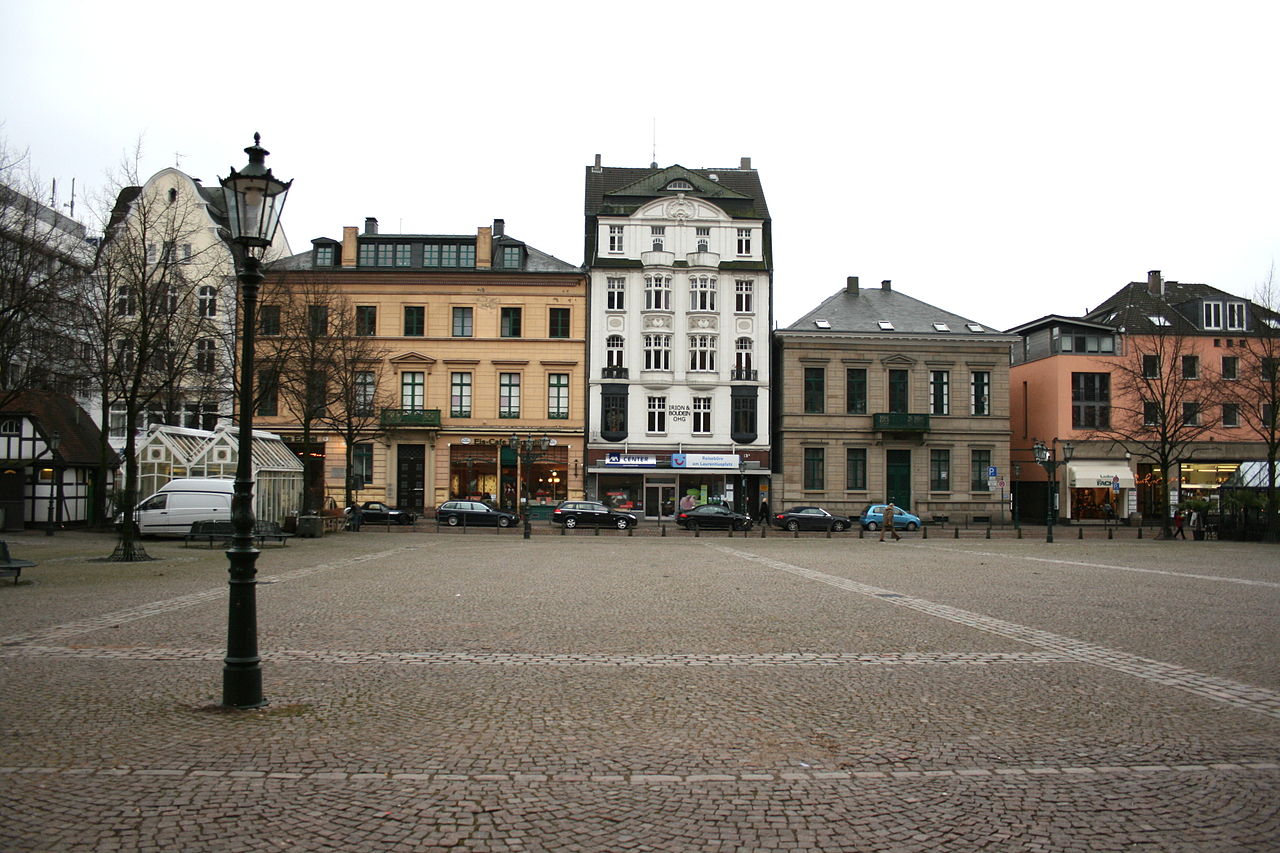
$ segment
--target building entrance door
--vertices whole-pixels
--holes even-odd
[[[644,513],[646,518],[670,518],[674,516],[675,508],[675,485],[666,485],[658,486],[648,485],[645,490],[645,500]]]
[[[397,483],[396,508],[421,513],[424,508],[425,482],[425,446],[421,444],[399,444],[397,448]]]
[[[892,501],[899,507],[911,511],[911,450],[886,450],[886,491],[884,497],[886,501]]]

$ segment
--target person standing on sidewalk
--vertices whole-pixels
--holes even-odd
[[[354,532],[359,532],[361,525],[363,515],[361,505],[354,501],[350,504],[349,513],[349,519],[350,529]]]
[[[900,536],[896,531],[894,521],[896,513],[896,508],[893,502],[889,501],[882,511],[882,524],[881,533],[879,541],[885,541],[885,532],[891,533],[893,540],[901,540]]]

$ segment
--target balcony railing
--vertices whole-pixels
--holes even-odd
[[[628,367],[602,367],[602,378],[607,379],[627,379],[629,371]]]
[[[873,427],[876,431],[899,432],[926,432],[930,430],[930,418],[929,414],[903,413],[874,413],[873,418]]]
[[[382,409],[381,425],[388,427],[439,427],[441,423],[440,409]]]
[[[731,372],[731,380],[746,381],[755,381],[758,377],[758,371],[754,369],[733,368]]]

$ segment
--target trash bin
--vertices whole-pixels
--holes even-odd
[[[312,515],[308,516],[299,516],[297,520],[297,536],[304,538],[320,538],[323,534],[324,530],[323,519],[319,516]]]

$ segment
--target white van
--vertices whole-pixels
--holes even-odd
[[[227,478],[215,479],[174,479],[167,483],[155,494],[138,504],[135,513],[140,534],[146,536],[183,536],[188,533],[193,522],[204,521],[231,520],[231,499],[233,494],[234,480]]]

